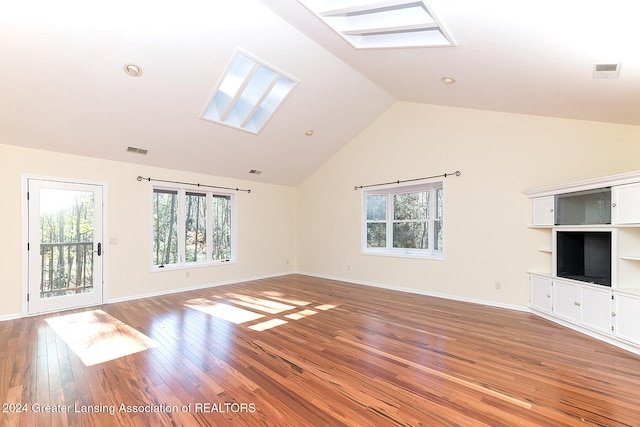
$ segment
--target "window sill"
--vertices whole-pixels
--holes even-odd
[[[192,263],[187,263],[173,264],[165,265],[164,267],[154,266],[151,267],[151,272],[153,273],[157,272],[170,271],[187,270],[197,268],[222,266],[230,264],[237,264],[237,261],[233,260],[227,261],[204,262]]]
[[[373,256],[393,257],[400,258],[425,259],[432,260],[445,261],[444,252],[432,252],[428,253],[412,252],[399,252],[365,251],[361,251],[362,255]]]

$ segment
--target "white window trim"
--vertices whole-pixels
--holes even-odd
[[[362,191],[361,232],[361,254],[366,255],[441,260],[444,260],[446,247],[445,239],[446,235],[446,188],[446,180],[440,177],[411,183],[399,184],[391,184],[378,187],[374,189],[370,189]],[[435,242],[435,231],[433,225],[435,221],[437,205],[435,195],[435,190],[442,187],[442,218],[443,250],[394,248],[392,235],[393,219],[392,203],[387,202],[387,213],[385,222],[387,227],[387,247],[383,248],[371,248],[367,247],[367,203],[366,199],[367,195],[378,194],[385,194],[390,195],[415,191],[423,191],[425,188],[434,191],[430,196],[430,209],[429,218],[427,221],[429,225],[428,229],[430,246]]]
[[[193,185],[179,184],[163,185],[151,184],[149,187],[149,214],[150,218],[149,235],[149,259],[150,271],[154,272],[178,270],[233,264],[237,264],[237,198],[235,192],[216,189],[208,189]],[[186,241],[185,235],[186,225],[184,220],[186,215],[185,196],[187,192],[199,193],[226,196],[230,196],[231,204],[231,219],[232,223],[231,232],[231,255],[229,260],[223,260],[217,261],[211,260],[211,250],[213,243],[213,223],[207,219],[206,228],[206,240],[207,252],[206,261],[194,262],[184,262]],[[174,191],[178,191],[178,220],[177,229],[178,237],[178,262],[161,266],[153,264],[154,255],[153,252],[153,206],[154,190],[161,190]],[[213,210],[213,197],[207,197],[206,206],[208,216]]]

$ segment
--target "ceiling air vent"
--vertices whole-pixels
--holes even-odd
[[[617,63],[618,64],[594,64],[593,71],[593,79],[617,79],[619,76],[621,64]]]
[[[135,153],[139,154],[146,155],[148,151],[149,150],[145,149],[129,146],[128,148],[127,146],[127,152]]]

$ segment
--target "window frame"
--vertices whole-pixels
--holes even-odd
[[[209,189],[199,186],[184,184],[150,184],[149,209],[150,224],[149,229],[149,263],[151,272],[186,269],[237,263],[237,192],[218,189]],[[177,192],[178,199],[177,204],[177,242],[178,262],[169,264],[154,264],[154,252],[153,248],[154,234],[154,194],[156,190],[170,192]],[[186,261],[186,194],[206,194],[206,223],[205,227],[206,237],[206,261]],[[212,260],[213,250],[213,222],[210,217],[213,213],[213,196],[229,197],[231,205],[231,229],[230,234],[231,253],[229,259],[221,260]]]
[[[436,178],[417,182],[385,185],[363,190],[362,194],[361,231],[361,252],[366,255],[371,255],[444,260],[446,245],[445,240],[446,208],[446,201],[445,178]],[[398,194],[427,191],[429,195],[429,211],[428,216],[425,220],[428,228],[428,249],[402,248],[393,248],[393,229],[394,223],[405,222],[401,220],[395,220],[394,211],[393,196]],[[368,221],[367,216],[367,199],[368,195],[386,195],[386,218],[382,220],[376,220]],[[368,247],[367,227],[368,223],[386,223],[386,247]],[[442,230],[442,249],[435,249],[436,244],[435,225],[438,221]],[[439,189],[442,193],[441,218],[436,216],[438,212],[437,195]]]

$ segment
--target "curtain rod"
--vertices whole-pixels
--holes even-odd
[[[458,170],[452,173],[446,173],[427,177],[404,180],[401,180],[390,182],[367,185],[355,186],[354,187],[355,192],[359,189],[380,186],[394,184],[398,184],[408,182],[418,181],[435,178],[442,177],[446,178],[451,175],[460,176],[461,172]]]
[[[230,190],[248,192],[246,193],[251,193],[251,189],[243,189],[226,187],[218,186],[206,185],[198,183],[192,183],[166,180],[156,179],[148,177],[138,176],[136,181],[141,181],[145,180],[150,182],[151,181],[187,185],[191,185],[201,187]]]

